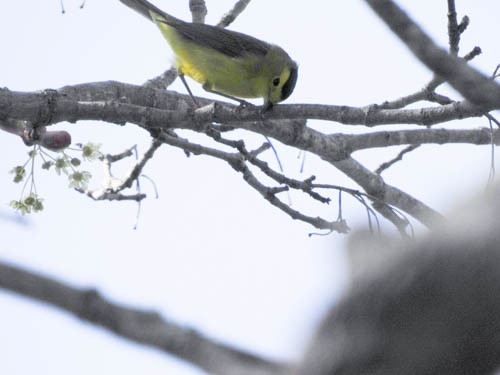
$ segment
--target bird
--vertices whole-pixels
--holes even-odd
[[[175,56],[175,64],[180,78],[194,102],[198,105],[185,79],[186,75],[201,84],[204,90],[236,101],[243,105],[250,105],[242,98],[263,98],[263,110],[267,111],[276,104],[288,98],[294,90],[298,76],[298,64],[281,47],[266,42],[245,34],[205,24],[186,22],[168,14],[146,0],[119,0],[124,4],[156,24],[173,51]]]

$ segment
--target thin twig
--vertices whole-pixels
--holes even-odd
[[[495,149],[494,134],[492,122],[491,118],[488,118],[489,122],[490,131],[491,137],[491,142],[490,163],[490,168],[488,180],[488,185],[491,186],[494,184],[495,176]]]
[[[100,158],[103,162],[105,179],[101,189],[89,190],[76,189],[77,191],[86,195],[95,200],[107,200],[111,201],[116,200],[133,200],[139,203],[146,197],[146,194],[142,194],[139,189],[136,194],[122,194],[121,192],[126,189],[131,187],[134,181],[137,181],[143,169],[147,163],[153,156],[156,150],[161,146],[162,142],[155,139],[149,148],[139,161],[136,162],[127,176],[123,179],[118,179],[114,177],[111,170],[112,164],[125,158],[134,155],[133,151],[136,146],[126,150],[124,152],[114,155],[106,155]]]
[[[156,77],[150,79],[143,84],[143,86],[153,89],[164,90],[170,86],[174,82],[178,75],[177,69],[175,67],[171,67],[160,75]]]
[[[492,80],[494,80],[499,77],[500,77],[500,72],[499,74],[500,68],[500,64],[498,64],[495,69],[491,77]]]
[[[378,167],[375,171],[376,174],[380,174],[385,170],[389,168],[393,165],[399,161],[401,161],[404,155],[414,150],[419,147],[420,147],[420,143],[415,145],[411,145],[405,148],[400,152],[399,152],[397,156],[389,161],[382,164]]]
[[[230,11],[223,15],[222,19],[220,21],[216,26],[219,27],[224,28],[230,25],[245,9],[250,2],[252,0],[238,0]]]
[[[276,194],[280,192],[286,191],[289,187],[280,187],[276,188],[266,186],[259,181],[251,171],[246,164],[244,155],[239,152],[235,153],[230,153],[196,144],[178,136],[174,136],[164,132],[159,135],[159,139],[165,143],[182,149],[196,155],[208,155],[225,161],[234,169],[242,174],[244,180],[274,206],[280,209],[294,219],[308,223],[319,229],[325,229],[342,233],[346,233],[349,229],[345,222],[328,221],[320,217],[314,217],[308,216],[292,208],[277,198]]]
[[[460,38],[460,33],[458,29],[457,15],[456,10],[455,4],[455,0],[448,0],[448,27],[449,47],[450,53],[454,55],[458,55]]]
[[[271,141],[268,137],[264,135],[265,138],[269,144],[272,150],[276,160],[277,161],[280,172],[283,173],[284,171],[280,158],[276,149]]]
[[[498,120],[492,115],[488,113],[489,114],[485,114],[485,118],[486,117],[497,125],[497,127],[500,127],[500,121]]]
[[[193,23],[204,23],[205,21],[205,17],[207,13],[207,8],[204,0],[189,0],[189,8],[192,14],[192,19]]]
[[[123,182],[119,188],[120,191],[124,189],[124,188],[128,188],[132,186],[133,181],[137,180],[141,174],[143,169],[149,160],[151,160],[154,155],[156,151],[162,144],[162,142],[154,138],[152,142],[148,149],[143,155],[141,159],[134,165],[132,169],[129,173],[128,176]]]
[[[313,191],[314,186],[311,182],[316,178],[313,176],[303,181],[296,180],[288,177],[281,173],[275,171],[265,162],[253,157],[249,158],[249,162],[257,167],[264,173],[269,177],[281,184],[284,184],[294,189],[300,190],[309,195],[314,199],[322,203],[330,203],[331,199],[323,196]]]

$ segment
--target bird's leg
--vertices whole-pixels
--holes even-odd
[[[210,86],[211,86],[207,81],[204,85],[203,83],[203,89],[208,92],[219,95],[232,100],[236,101],[240,103],[240,107],[251,107],[255,106],[251,103],[242,99],[229,95],[213,90]]]
[[[198,109],[200,106],[198,102],[192,93],[190,88],[188,85],[183,73],[180,73],[179,71],[179,77],[183,83],[187,90],[190,96],[193,101],[194,104]]]

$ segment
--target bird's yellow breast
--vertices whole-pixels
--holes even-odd
[[[259,69],[261,64],[257,61],[258,57],[249,56],[243,57],[230,57],[219,52],[210,47],[206,47],[188,40],[179,33],[174,27],[162,22],[156,21],[158,26],[171,47],[176,56],[176,66],[180,73],[190,77],[201,84],[206,88],[229,95],[244,98],[250,98],[265,97],[267,94],[267,81],[261,76]]]

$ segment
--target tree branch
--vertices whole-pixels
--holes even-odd
[[[115,304],[102,297],[95,289],[80,289],[69,286],[53,279],[0,262],[0,287],[13,292],[57,307],[76,316],[81,319],[100,326],[122,337],[132,341],[150,346],[189,362],[210,373],[221,375],[273,375],[286,373],[287,365],[261,358],[255,355],[212,340],[194,330],[164,319],[156,312],[140,310]]]
[[[219,23],[216,26],[224,28],[228,26],[243,12],[250,2],[252,0],[238,0],[235,4],[233,8],[225,14],[223,16]]]
[[[382,164],[375,170],[375,173],[380,175],[383,171],[388,169],[389,168],[393,165],[400,161],[402,161],[404,155],[411,152],[421,146],[419,145],[421,144],[415,144],[408,146],[398,153],[398,155],[389,161]]]
[[[230,153],[193,143],[174,134],[163,132],[157,136],[161,141],[172,146],[178,147],[197,155],[208,155],[225,161],[234,169],[242,174],[243,178],[248,184],[262,195],[265,199],[295,220],[299,220],[310,224],[319,229],[323,229],[340,233],[345,233],[350,229],[344,220],[329,221],[319,217],[314,217],[306,215],[292,208],[291,206],[284,203],[277,197],[277,194],[288,190],[288,186],[274,187],[269,187],[260,182],[246,164],[246,161],[249,157],[255,161],[255,157],[254,153],[242,152]]]
[[[205,17],[207,13],[207,10],[206,5],[204,0],[189,0],[189,7],[192,14],[192,21],[195,23],[204,23],[205,21]]]
[[[374,132],[356,135],[351,135],[339,134],[347,148],[352,152],[360,150],[381,147],[404,145],[439,144],[455,144],[459,143],[481,145],[490,144],[493,138],[494,144],[500,144],[500,130],[494,130],[493,134],[489,128],[480,128],[478,129],[424,129]]]
[[[113,163],[127,157],[132,156],[135,146],[118,155],[105,155],[100,158],[103,163],[104,169],[104,181],[101,188],[92,190],[90,189],[84,190],[80,189],[76,189],[77,191],[86,195],[95,200],[134,200],[138,202],[146,198],[146,194],[141,194],[138,188],[137,194],[127,195],[123,194],[122,191],[131,187],[134,181],[137,181],[143,169],[147,163],[153,156],[156,151],[162,144],[159,140],[153,140],[151,145],[141,158],[140,160],[135,163],[125,178],[119,179],[113,176],[111,169]]]
[[[382,177],[370,171],[354,159],[350,157],[344,160],[334,162],[333,164],[357,183],[370,195],[374,197],[379,201],[398,208],[412,216],[428,227],[432,227],[444,220],[443,216],[419,200],[396,188],[385,183]]]
[[[161,127],[194,128],[184,123],[217,121],[234,125],[265,120],[281,120],[314,119],[338,122],[342,124],[372,126],[381,125],[410,124],[427,126],[448,121],[481,116],[486,112],[468,102],[458,102],[443,106],[414,109],[381,109],[376,105],[369,105],[365,107],[356,107],[312,104],[278,105],[264,114],[259,107],[239,108],[228,103],[198,98],[200,105],[205,106],[193,112],[189,96],[155,89],[111,81],[63,87],[57,90],[46,90],[42,92],[15,92],[5,88],[0,89],[0,118],[10,118],[30,121],[37,125],[48,125],[63,121],[74,122],[78,120],[99,120],[122,124],[126,122]],[[253,127],[247,123],[246,128]]]
[[[450,53],[456,56],[458,55],[460,38],[460,34],[458,26],[456,9],[455,4],[455,0],[448,0],[448,29],[449,45]]]
[[[446,101],[440,100],[440,96],[435,91],[441,84],[445,82],[441,77],[435,75],[423,88],[416,92],[402,97],[398,99],[382,103],[379,107],[383,109],[394,109],[403,108],[414,103],[425,100],[432,102],[436,102],[443,105],[452,104],[451,100]],[[467,54],[462,58],[466,61],[470,61],[480,54],[482,52],[480,48],[476,46]]]
[[[436,45],[408,15],[391,0],[365,0],[399,38],[403,41],[416,57],[437,75],[441,77],[449,83],[469,101],[479,106],[487,112],[491,110],[500,108],[500,86],[493,81],[476,70],[468,66],[463,60],[451,55]]]
[[[180,128],[203,132],[207,123],[223,123],[233,127],[238,127],[274,138],[285,144],[317,155],[337,168],[362,186],[368,194],[380,201],[398,208],[430,226],[439,215],[421,202],[401,191],[387,184],[377,175],[369,171],[349,157],[351,152],[345,136],[324,134],[306,126],[303,120],[310,114],[312,118],[334,118],[345,123],[354,122],[370,125],[377,122],[384,123],[409,122],[420,121],[426,124],[443,121],[444,118],[461,118],[475,114],[478,108],[467,102],[457,103],[442,107],[413,110],[377,110],[372,107],[356,108],[340,106],[302,105],[280,105],[268,113],[263,114],[258,108],[239,108],[226,104],[214,102],[194,111],[190,106],[190,100],[187,96],[112,82],[73,86],[41,93],[15,93],[6,89],[0,90],[0,116],[27,119],[36,124],[46,124],[65,120],[74,121],[82,119],[104,120],[113,123],[122,124],[127,121],[134,123],[155,134],[159,131]],[[209,100],[199,101],[205,104]]]

